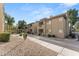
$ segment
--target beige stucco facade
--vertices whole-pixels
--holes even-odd
[[[2,2],[1,4],[0,2],[0,32],[4,32],[4,13],[3,8],[4,10],[3,6]]]
[[[33,34],[37,34],[38,22],[36,22],[32,24],[32,32]]]
[[[51,18],[50,18],[46,26],[47,28],[46,36],[47,35],[52,35],[53,37],[53,35],[57,37],[63,38],[68,36],[69,34],[69,24],[67,19],[66,14],[63,14],[55,16]]]
[[[39,25],[37,29],[38,29],[38,34],[45,36],[46,36],[47,31],[46,33],[46,28],[47,24],[46,26],[48,19],[49,18],[44,18],[39,21]]]
[[[35,34],[37,34],[38,30],[37,31],[38,25],[40,23],[36,22],[34,23],[28,24],[27,31],[27,32]]]
[[[32,31],[34,34],[38,34],[39,36],[39,34],[44,36],[48,36],[49,35],[53,36],[53,35],[60,38],[64,38],[69,35],[69,24],[67,19],[66,14],[60,14],[62,15],[58,15],[53,17],[48,18],[44,18],[42,19],[38,22],[33,23],[31,27]]]
[[[39,22],[38,31],[38,35],[44,35],[45,31],[45,20],[40,20]]]

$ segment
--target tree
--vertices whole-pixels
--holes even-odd
[[[77,20],[78,14],[78,10],[74,9],[71,9],[67,11],[67,14],[68,20],[70,24],[70,34],[72,34],[72,30],[73,26]]]
[[[77,21],[74,26],[75,30],[78,31],[79,31],[79,21]]]
[[[5,20],[7,27],[7,31],[10,32],[11,32],[13,25],[14,21],[15,23],[14,17],[12,17],[9,15],[5,13]]]
[[[26,29],[26,25],[27,25],[25,21],[24,20],[20,20],[20,22],[19,20],[17,26],[18,24],[17,28],[18,26],[18,32],[20,33],[25,31]]]
[[[78,14],[78,10],[74,9],[71,9],[67,11],[67,13],[69,20],[70,24],[74,25],[77,20]]]

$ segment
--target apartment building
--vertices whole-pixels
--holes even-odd
[[[0,2],[0,32],[4,32],[4,13],[3,8],[4,10],[3,6],[2,2],[1,4]]]
[[[33,34],[37,34],[38,30],[37,32],[38,24],[40,23],[36,22],[34,23],[32,23],[28,24],[27,31],[29,33]]]
[[[45,18],[41,19],[41,20],[34,23],[32,23],[28,24],[28,32],[31,33],[39,35],[45,35],[45,30],[46,30],[45,26],[46,28],[46,23],[45,23],[47,19]]]
[[[37,30],[38,28],[37,32],[38,30],[38,35],[42,35],[45,36],[46,34],[46,24],[48,20],[48,18],[44,18],[40,20],[39,23]]]
[[[62,38],[67,37],[69,34],[69,24],[67,19],[66,14],[60,14],[62,15],[58,15],[50,18],[47,24],[47,28],[48,32],[47,30],[47,35],[50,35]]]
[[[52,36],[52,19],[50,17],[47,21],[46,26],[46,36]]]
[[[33,23],[31,27],[30,28],[32,31],[32,33],[45,36],[50,36],[48,35],[53,36],[61,38],[64,38],[69,35],[69,24],[67,19],[66,14],[62,14],[60,15],[55,16],[48,18],[44,18],[42,19],[38,22]]]
[[[34,22],[36,23],[33,23],[31,29],[32,29],[32,33],[35,34],[37,34],[38,30],[37,32],[38,24],[38,22]]]

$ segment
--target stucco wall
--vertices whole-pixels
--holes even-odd
[[[35,34],[37,34],[37,31],[38,23],[34,23],[33,25],[32,23],[32,32]]]
[[[65,15],[63,16],[62,14],[61,16],[57,16],[52,18],[47,19],[49,20],[45,20],[41,21],[44,23],[40,25],[39,23],[40,21],[38,23],[34,23],[32,26],[32,29],[35,34],[38,34],[48,36],[48,34],[51,35],[55,35],[57,37],[61,38],[65,38],[69,33],[69,28],[68,24],[69,26],[68,21],[65,17]],[[44,30],[40,33],[39,29],[40,31],[40,29]]]
[[[3,8],[3,4],[0,3],[0,32],[4,32],[4,19]]]
[[[46,24],[46,35],[50,34],[51,36],[52,32],[52,26],[51,28],[52,24],[52,20],[48,20]]]
[[[68,26],[66,22],[67,22],[67,19],[64,19],[64,17],[57,17],[59,18],[52,19],[52,34],[58,36],[56,37],[64,38],[67,34],[68,36],[68,27],[67,29]]]

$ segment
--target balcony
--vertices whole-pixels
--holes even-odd
[[[39,22],[39,23],[40,28],[43,24],[43,22]]]

